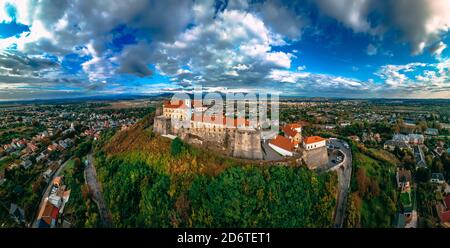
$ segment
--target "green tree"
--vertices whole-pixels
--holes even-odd
[[[176,137],[173,141],[172,139],[171,148],[171,152],[172,156],[177,156],[182,153],[184,145],[182,140],[178,137]]]

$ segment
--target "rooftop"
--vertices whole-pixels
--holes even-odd
[[[283,127],[283,132],[290,137],[293,137],[297,135],[299,133],[295,130],[293,129],[298,128],[301,126],[294,124],[288,124]]]
[[[309,136],[311,137],[307,137],[304,139],[304,143],[307,144],[311,144],[323,141],[327,140],[326,139],[319,136]]]
[[[184,103],[184,101],[180,100],[178,102],[172,103],[172,101],[167,101],[163,103],[163,107],[166,108],[183,108],[187,107]]]
[[[281,148],[287,151],[293,152],[294,150],[294,146],[289,139],[283,136],[277,135],[275,139],[270,140],[269,143],[273,145]]]

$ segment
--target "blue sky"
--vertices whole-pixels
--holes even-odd
[[[381,97],[404,98],[450,98],[450,36],[450,0],[344,0],[258,1],[236,0],[223,1],[193,0],[141,0],[119,1],[45,0],[41,1],[21,0],[0,0],[0,100],[19,99],[73,97],[87,95],[122,94],[151,94],[165,92],[189,91],[200,86],[206,91],[278,92],[283,95],[323,97],[346,97],[369,98]]]

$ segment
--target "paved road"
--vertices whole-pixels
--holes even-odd
[[[97,180],[97,176],[95,167],[93,165],[93,159],[92,154],[87,155],[88,163],[85,169],[85,178],[93,197],[94,203],[95,201],[98,207],[102,225],[102,227],[112,227],[112,221],[111,216],[106,206],[100,186]]]
[[[342,228],[344,223],[346,207],[348,196],[350,189],[350,185],[352,168],[352,155],[351,150],[344,147],[344,142],[339,140],[330,140],[330,143],[336,147],[345,154],[344,159],[340,168],[336,170],[338,177],[338,192],[339,192],[336,209],[334,223],[334,227],[338,228]]]
[[[33,228],[37,228],[38,226],[38,216],[41,209],[43,207],[47,200],[48,195],[49,196],[51,188],[52,188],[52,183],[54,178],[60,175],[61,171],[63,171],[66,166],[68,163],[73,158],[70,158],[61,165],[49,180],[49,182],[45,191],[41,198],[41,200],[39,206],[35,215],[35,218],[32,225]]]

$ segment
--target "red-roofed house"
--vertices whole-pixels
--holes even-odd
[[[37,151],[38,151],[38,147],[34,144],[30,142],[30,143],[27,144],[28,149],[30,149],[33,153]]]
[[[301,141],[302,136],[301,135],[301,131],[302,129],[300,125],[298,124],[288,124],[283,127],[283,131],[286,137],[293,143],[295,147],[298,147],[298,145]]]
[[[50,202],[46,202],[46,203],[43,208],[41,208],[38,218],[39,222],[39,227],[55,227],[58,217],[58,213],[59,209],[51,204]]]
[[[284,156],[293,156],[294,148],[295,148],[293,143],[287,138],[283,136],[277,135],[275,138],[275,139],[270,140],[268,145],[273,149],[280,154]]]
[[[326,139],[318,136],[311,136],[303,139],[303,147],[307,150],[318,149],[316,148],[325,147],[326,145]]]

